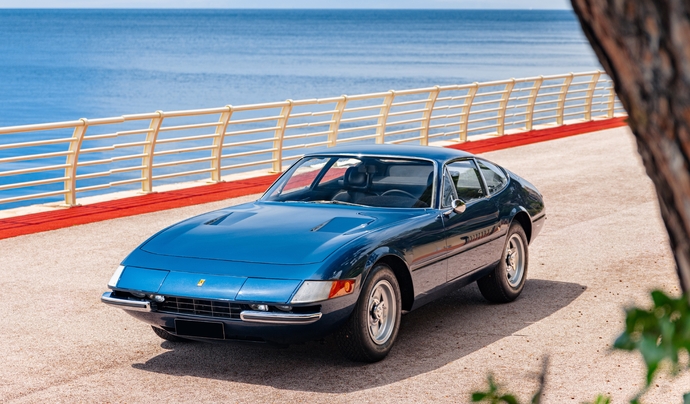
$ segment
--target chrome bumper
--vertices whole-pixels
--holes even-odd
[[[241,321],[250,322],[276,324],[310,324],[316,322],[322,317],[322,313],[286,313],[270,312],[245,310],[240,313]]]
[[[240,313],[240,319],[245,322],[263,323],[270,324],[310,324],[316,322],[322,317],[322,313],[286,313],[245,310]],[[152,312],[152,302],[144,299],[140,300],[131,300],[112,296],[112,292],[105,292],[101,297],[101,302],[111,306],[130,311],[148,312]]]
[[[112,297],[112,292],[105,292],[101,297],[101,302],[119,308],[126,310],[134,311],[151,312],[151,301],[145,300],[132,300],[114,297]]]

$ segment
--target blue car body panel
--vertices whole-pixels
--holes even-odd
[[[229,300],[235,300],[238,293],[246,282],[247,278],[245,277],[210,275],[208,274],[201,276],[197,273],[193,273],[176,271],[172,271],[166,278],[159,289],[153,293],[170,296],[187,297],[199,297],[200,290],[203,285],[203,297],[208,299]]]
[[[304,281],[355,279],[355,292],[349,295],[308,304],[295,304],[292,311],[315,310],[322,314],[320,320],[311,324],[287,325],[248,323],[235,318],[208,318],[194,311],[167,312],[154,308],[149,312],[128,312],[139,319],[174,333],[174,318],[199,318],[221,322],[224,326],[226,338],[292,343],[321,337],[333,331],[350,315],[369,272],[378,261],[384,260],[395,269],[400,284],[404,310],[412,310],[453,288],[472,282],[492,270],[501,257],[508,229],[514,220],[520,220],[531,242],[543,227],[545,215],[543,198],[533,185],[507,170],[509,182],[500,192],[467,204],[465,213],[445,215],[448,209],[440,209],[440,192],[435,192],[432,207],[408,209],[260,200],[199,215],[169,227],[153,236],[130,254],[122,263],[125,268],[113,291],[117,293],[141,292],[187,299],[183,303],[203,307],[220,300],[232,310],[246,310],[254,304],[288,305]],[[434,163],[433,188],[440,190],[444,164],[453,160],[475,158],[471,154],[446,148],[384,145],[338,147],[310,154],[310,156],[386,156],[427,159]]]
[[[142,291],[146,292],[157,293],[159,289],[168,275],[170,271],[138,267],[134,266],[126,266],[117,284],[119,288],[137,291]]]
[[[266,279],[248,278],[236,296],[235,300],[240,301],[287,304],[302,282],[301,280]]]

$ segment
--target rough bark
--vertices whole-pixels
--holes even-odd
[[[647,172],[656,187],[662,216],[668,232],[681,286],[685,292],[690,292],[690,0],[571,0],[585,34],[604,68],[614,82],[616,93],[629,115],[628,123],[637,140],[638,149]]]

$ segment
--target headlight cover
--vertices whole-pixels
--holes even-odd
[[[119,280],[125,267],[123,265],[119,265],[115,272],[112,276],[108,283],[108,287],[112,289],[116,287]]]
[[[304,281],[300,288],[291,300],[291,304],[308,303],[316,302],[325,300],[350,294],[354,292],[355,280],[353,279],[348,279],[346,280],[324,281]]]

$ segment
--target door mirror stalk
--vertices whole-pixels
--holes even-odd
[[[460,214],[466,211],[466,203],[461,199],[456,199],[452,201],[451,206],[453,208],[449,210],[444,212],[444,216],[449,217],[454,211],[456,214]]]

